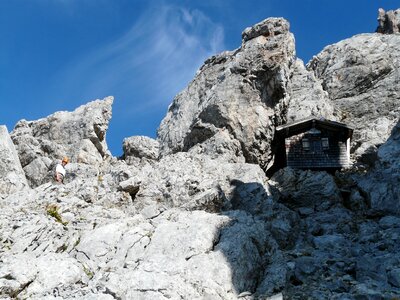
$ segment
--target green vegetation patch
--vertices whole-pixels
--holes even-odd
[[[57,205],[53,204],[51,204],[47,206],[46,210],[48,215],[49,215],[55,219],[58,222],[65,226],[69,223],[67,222],[62,220],[62,218],[58,210],[58,209]]]

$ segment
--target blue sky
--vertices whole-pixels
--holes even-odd
[[[339,0],[245,0],[91,0],[0,0],[0,124],[5,124],[10,132],[19,119],[36,120],[60,110],[71,110],[94,99],[101,99],[110,95],[114,96],[113,115],[107,135],[108,146],[114,155],[121,155],[123,138],[136,135],[156,136],[156,131],[174,96],[186,86],[207,57],[223,51],[237,49],[241,43],[241,32],[246,28],[268,17],[285,17],[291,23],[291,30],[295,35],[297,56],[306,62],[326,46],[359,33],[374,32],[377,25],[377,14],[379,6],[387,10],[400,8],[399,0],[387,0],[374,1],[368,0],[347,1]]]

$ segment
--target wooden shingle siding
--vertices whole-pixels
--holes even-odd
[[[346,140],[340,140],[341,137],[330,133],[324,130],[321,134],[309,134],[308,132],[299,134],[285,139],[287,166],[295,168],[313,168],[317,169],[334,168],[348,167],[349,165],[346,148]],[[321,140],[324,138],[328,138],[329,144],[329,149],[323,149]],[[307,144],[310,144],[308,150],[304,149],[302,141],[307,138]]]
[[[266,171],[273,174],[273,171],[285,166],[289,166],[293,168],[327,170],[338,169],[351,166],[350,155],[350,141],[353,134],[353,128],[343,123],[310,116],[310,117],[287,124],[281,125],[276,127],[275,143],[278,150],[275,156],[274,164]]]

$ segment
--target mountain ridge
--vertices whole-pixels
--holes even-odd
[[[377,33],[361,34],[326,47],[306,65],[296,57],[293,34],[289,30],[289,22],[282,18],[270,18],[243,30],[241,47],[209,58],[186,88],[174,98],[158,130],[157,140],[147,137],[127,137],[123,142],[123,155],[119,158],[112,156],[107,147],[106,136],[112,113],[113,97],[93,101],[70,112],[58,112],[36,121],[21,120],[10,134],[3,125],[0,129],[0,299],[273,299],[392,299],[400,296],[400,255],[396,249],[400,239],[400,141],[399,112],[400,10],[386,12],[380,9]],[[355,128],[351,151],[353,167],[333,173],[283,168],[267,177],[266,172],[279,149],[274,144],[275,127],[310,115],[348,123]],[[64,185],[52,182],[50,164],[65,155],[71,157]]]

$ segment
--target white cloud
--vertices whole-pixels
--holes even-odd
[[[131,98],[141,102],[145,106],[162,102],[169,103],[174,95],[182,89],[193,77],[196,71],[207,57],[224,50],[224,39],[223,28],[211,20],[199,10],[189,10],[181,7],[164,5],[146,11],[124,35],[109,44],[82,58],[66,71],[64,75],[69,86],[77,86],[81,85],[87,95],[97,93],[99,97],[109,94],[118,89],[127,91],[132,88]],[[149,97],[146,99],[135,99],[135,97]]]

